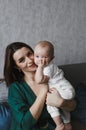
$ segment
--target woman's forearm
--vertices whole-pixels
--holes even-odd
[[[33,105],[30,107],[30,110],[34,118],[34,119],[38,120],[39,117],[43,108],[45,101],[43,98],[37,98]]]
[[[73,98],[72,100],[64,100],[61,106],[61,108],[62,108],[68,111],[73,111],[76,107],[76,102]]]
[[[42,89],[40,93],[38,95],[34,103],[30,108],[30,112],[31,112],[34,118],[34,119],[38,120],[39,117],[43,109],[45,103],[47,92],[47,90],[42,91],[44,90]]]
[[[61,97],[57,90],[53,88],[53,90],[52,88],[48,94],[47,93],[46,104],[57,107],[58,108],[64,108],[66,110],[71,111],[75,109],[76,105],[76,101],[74,99],[72,100],[66,100]]]

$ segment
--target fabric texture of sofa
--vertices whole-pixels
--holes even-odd
[[[75,64],[59,66],[64,72],[64,74],[67,80],[69,80],[72,85],[73,85],[76,91],[76,98],[75,96],[77,103],[76,109],[72,112],[71,113],[72,122],[73,130],[86,130],[86,63],[81,63],[79,64]],[[1,79],[0,82],[0,130],[10,130],[11,118],[11,113],[10,108],[8,104],[8,98],[7,100],[8,94],[8,88],[6,86],[5,81]]]

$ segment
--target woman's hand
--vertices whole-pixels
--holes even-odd
[[[48,105],[54,106],[58,108],[62,108],[68,111],[73,111],[76,107],[76,101],[74,99],[70,100],[66,100],[61,97],[58,91],[54,88],[52,88],[52,90],[51,88],[47,94],[46,103]]]
[[[58,91],[54,88],[49,89],[49,92],[47,93],[46,104],[49,105],[57,107],[61,107],[64,100],[60,95]]]
[[[43,97],[45,97],[46,99],[47,94],[49,87],[48,89],[48,84],[41,84],[39,85],[38,96]]]

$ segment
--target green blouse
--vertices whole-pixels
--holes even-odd
[[[10,130],[44,130],[42,129],[47,130],[53,130],[55,129],[55,125],[53,121],[47,111],[46,106],[47,105],[45,105],[43,110],[38,121],[36,123],[36,121],[29,110],[30,107],[34,102],[36,98],[36,95],[34,93],[25,81],[20,82],[22,83],[16,82],[15,82],[9,86],[8,97],[8,102],[10,106],[12,113],[12,121]],[[48,122],[48,127],[46,128],[40,128],[39,123],[40,122],[46,121],[47,120]]]

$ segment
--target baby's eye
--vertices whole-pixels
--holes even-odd
[[[35,56],[38,58],[39,58],[39,56]]]
[[[47,56],[44,58],[49,58]]]

